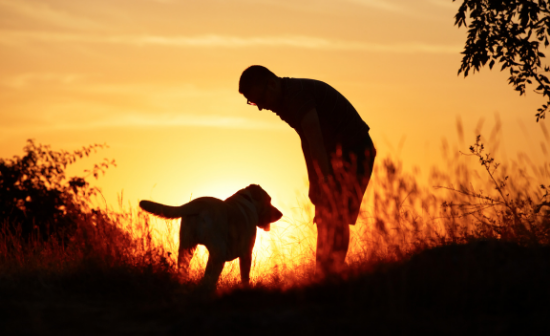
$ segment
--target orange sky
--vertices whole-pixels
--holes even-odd
[[[187,202],[190,198],[207,195],[224,198],[251,183],[259,183],[273,196],[275,204],[286,209],[296,205],[296,192],[306,194],[306,172],[298,137],[291,128],[269,111],[259,111],[248,105],[236,89],[241,70],[252,64],[265,65],[280,76],[315,78],[329,83],[349,99],[369,125],[380,158],[390,155],[401,157],[407,167],[418,166],[427,173],[429,165],[438,162],[442,137],[456,144],[456,119],[461,116],[466,134],[466,146],[474,141],[474,130],[480,119],[486,119],[482,132],[489,134],[497,112],[502,122],[503,138],[500,155],[512,157],[520,150],[526,150],[533,159],[542,156],[539,143],[543,137],[534,115],[543,98],[530,91],[522,98],[507,83],[507,74],[486,69],[465,79],[456,75],[467,30],[455,28],[453,17],[459,5],[449,0],[196,0],[73,1],[69,0],[0,0],[0,158],[21,154],[26,139],[31,138],[59,149],[69,150],[92,143],[106,143],[111,146],[86,163],[90,164],[104,157],[115,158],[119,165],[98,182],[108,202],[116,205],[117,194],[124,190],[125,197],[134,207],[143,198],[173,204]]]

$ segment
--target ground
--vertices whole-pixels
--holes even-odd
[[[317,283],[284,289],[257,286],[246,289],[235,287],[208,296],[193,286],[174,282],[166,274],[141,272],[137,274],[123,270],[114,270],[99,277],[93,267],[66,274],[18,274],[16,278],[0,274],[0,334],[5,335],[109,335],[132,334],[171,335],[207,335],[260,333],[264,335],[354,334],[359,333],[375,335],[537,335],[550,334],[550,285],[550,248],[542,246],[526,247],[511,243],[489,240],[460,244],[452,244],[423,251],[403,261],[378,265],[368,270],[351,270],[344,276]]]

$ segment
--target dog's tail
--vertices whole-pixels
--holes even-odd
[[[169,206],[154,202],[145,200],[141,200],[139,206],[145,211],[160,217],[170,219],[178,218],[182,217],[188,213],[184,209],[185,205],[179,206]]]

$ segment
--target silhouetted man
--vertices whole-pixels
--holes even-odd
[[[349,224],[354,224],[357,220],[362,199],[372,173],[372,167],[376,152],[369,134],[369,128],[346,98],[336,90],[327,84],[318,80],[278,77],[265,67],[256,65],[248,68],[242,73],[239,84],[239,92],[245,96],[248,104],[257,106],[259,110],[266,109],[274,112],[297,132],[300,138],[309,178],[309,198],[315,206],[315,216],[314,221],[317,225],[316,273],[320,276],[339,271],[343,265],[349,245]]]

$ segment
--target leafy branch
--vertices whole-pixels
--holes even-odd
[[[535,92],[547,98],[547,102],[538,109],[536,115],[536,120],[544,119],[547,111],[550,107],[550,79],[544,74],[550,72],[550,67],[542,65],[541,59],[546,55],[540,51],[542,43],[546,48],[550,43],[548,37],[550,33],[550,1],[546,0],[463,0],[455,17],[455,24],[459,27],[469,27],[463,55],[462,63],[457,74],[463,73],[466,78],[470,71],[477,71],[488,62],[490,70],[497,62],[502,64],[501,71],[508,69],[510,73],[509,82],[520,95],[524,95],[526,91],[526,84],[537,84]],[[469,13],[470,23],[465,22]]]

